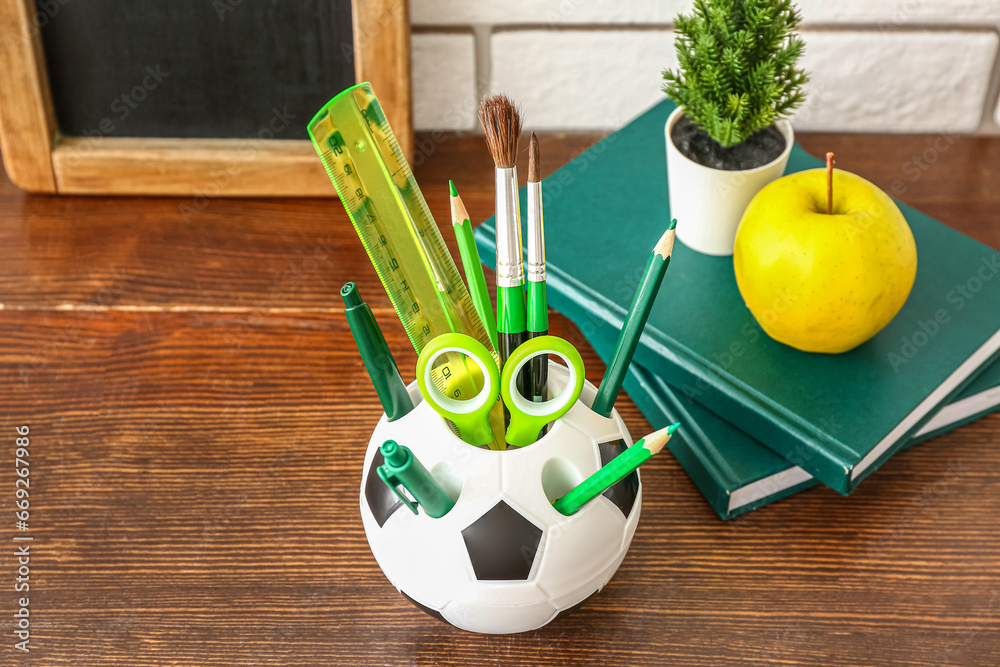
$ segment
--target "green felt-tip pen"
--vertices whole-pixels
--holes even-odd
[[[674,243],[676,220],[672,220],[649,256],[640,284],[635,294],[625,320],[614,351],[592,406],[593,411],[604,417],[610,416],[659,289],[670,260]]]
[[[642,438],[552,504],[562,515],[572,515],[593,499],[635,470],[653,456],[661,451],[680,424],[678,422]]]
[[[362,299],[354,282],[348,282],[341,288],[341,295],[345,304],[345,314],[363,362],[375,388],[388,420],[392,421],[409,413],[414,406],[390,350],[370,308]]]
[[[411,510],[416,515],[418,505],[423,508],[426,514],[433,518],[438,518],[448,513],[455,503],[442,487],[407,447],[398,445],[394,440],[387,440],[381,445],[380,450],[385,462],[377,468],[378,475]],[[412,496],[413,500],[408,499],[399,489],[400,485]]]

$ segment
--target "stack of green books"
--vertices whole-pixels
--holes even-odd
[[[671,450],[721,517],[728,518],[791,494],[818,481],[846,495],[899,449],[983,415],[1000,405],[1000,367],[990,367],[1000,349],[1000,253],[900,203],[918,246],[918,273],[910,297],[895,319],[871,340],[846,354],[828,355],[801,352],[768,338],[745,306],[736,285],[731,258],[700,255],[677,242],[669,270],[635,356],[634,366],[625,389],[655,427],[678,419],[684,425],[671,442]],[[666,100],[566,165],[543,182],[547,245],[548,303],[574,321],[601,355],[608,355],[622,325],[647,254],[670,220],[663,126],[674,104]],[[494,256],[493,220],[486,220],[475,233],[483,258]],[[791,172],[822,166],[822,162],[794,146],[786,171]]]

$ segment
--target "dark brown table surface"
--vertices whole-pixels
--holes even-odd
[[[55,197],[28,195],[0,180],[0,516],[3,665],[248,665],[567,664],[996,665],[1000,658],[1000,415],[993,415],[894,457],[848,498],[818,487],[728,523],[720,521],[669,453],[643,467],[645,506],[631,549],[611,583],[580,610],[534,633],[483,637],[459,631],[416,610],[385,580],[367,547],[357,506],[363,449],[381,409],[354,348],[337,291],[351,279],[374,308],[405,376],[411,378],[415,357],[338,201]],[[811,134],[800,140],[814,155],[834,150],[839,164],[988,245],[1000,249],[1000,138]],[[446,179],[456,178],[474,221],[492,213],[492,166],[480,137],[445,136],[416,171],[438,223],[449,223]],[[30,655],[13,650],[15,535],[31,535]],[[14,530],[14,427],[30,425],[31,515],[27,534]],[[592,143],[595,135],[543,137],[546,173]],[[604,367],[573,325],[554,314],[552,330],[582,346],[589,379],[599,381]],[[617,405],[636,438],[650,427],[625,395]]]

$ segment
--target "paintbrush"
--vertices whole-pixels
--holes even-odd
[[[507,96],[501,94],[485,98],[480,106],[479,115],[485,131],[486,141],[496,167],[495,176],[497,319],[498,352],[502,366],[510,355],[526,338],[524,283],[517,172],[515,164],[521,128],[520,112]],[[518,390],[523,396],[526,392],[526,378],[530,371],[525,371],[518,380]]]
[[[527,189],[527,309],[527,338],[548,335],[548,318],[547,313],[545,247],[540,168],[540,153],[538,141],[533,130],[530,135]],[[531,360],[529,394],[535,402],[547,400],[548,359],[542,355]]]

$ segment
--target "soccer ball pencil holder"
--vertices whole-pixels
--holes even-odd
[[[388,580],[416,605],[436,617],[462,629],[482,633],[516,633],[540,628],[603,588],[621,564],[635,532],[641,509],[641,486],[636,470],[569,517],[560,513],[550,504],[633,444],[626,426],[616,411],[607,419],[589,409],[597,393],[594,386],[585,382],[579,401],[536,442],[526,447],[495,451],[471,446],[457,437],[444,419],[423,402],[415,382],[408,387],[415,404],[413,411],[391,423],[381,417],[370,440],[365,457],[360,497],[362,520],[371,551]],[[456,502],[453,508],[439,519],[411,512],[376,473],[383,460],[379,447],[389,438],[409,448]],[[569,377],[565,367],[550,361],[549,382],[551,392],[560,392]]]

